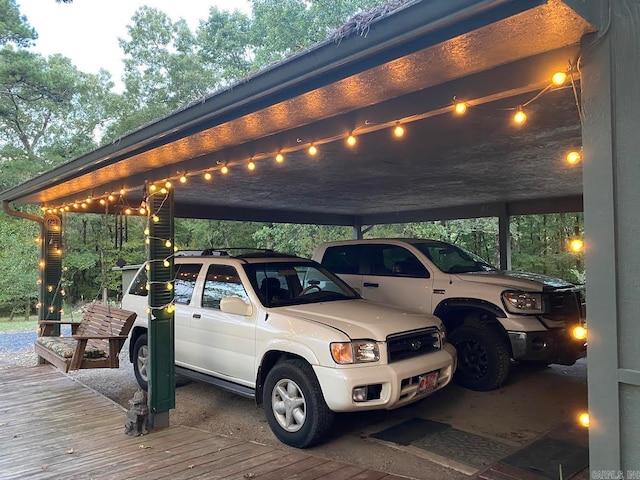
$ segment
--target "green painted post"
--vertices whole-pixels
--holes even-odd
[[[40,263],[40,278],[39,301],[40,305],[38,317],[40,321],[46,320],[55,321],[61,320],[62,297],[60,291],[60,283],[62,276],[62,222],[59,216],[52,214],[47,214],[44,218],[41,234]],[[60,334],[60,327],[56,325],[48,328],[46,334],[56,336]]]
[[[147,257],[149,272],[149,305],[150,309],[148,326],[149,368],[149,379],[148,398],[152,424],[156,427],[167,427],[169,423],[169,410],[175,408],[174,331],[174,294],[173,290],[174,274],[174,234],[173,193],[170,188],[160,188],[149,193],[148,202],[149,215]]]

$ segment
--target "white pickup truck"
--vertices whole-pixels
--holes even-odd
[[[433,315],[380,305],[363,299],[342,280],[311,260],[267,251],[233,256],[223,251],[208,251],[197,255],[176,255],[174,268],[175,336],[175,366],[177,374],[217,385],[263,404],[268,423],[278,439],[291,446],[303,448],[320,442],[330,430],[334,413],[396,408],[419,400],[446,386],[451,380],[456,367],[456,351],[447,341],[442,322]],[[125,293],[121,306],[138,314],[130,335],[130,356],[138,383],[146,390],[148,359],[147,270],[142,267]]]
[[[448,332],[449,340],[457,349],[459,361],[455,379],[462,385],[475,390],[490,390],[500,387],[508,377],[511,359],[525,362],[572,365],[579,358],[586,355],[586,332],[584,306],[580,288],[563,280],[531,273],[498,270],[477,256],[454,245],[440,241],[419,239],[365,239],[324,243],[316,248],[312,258],[338,275],[365,298],[376,302],[403,307],[417,312],[432,313],[442,319]]]

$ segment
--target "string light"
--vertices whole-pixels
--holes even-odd
[[[180,176],[179,181],[182,185],[183,184],[187,183],[187,179],[186,174],[185,176],[184,174]]]
[[[166,181],[165,186],[165,187],[167,190],[171,188],[172,187],[172,183],[170,181]]]
[[[348,146],[352,147],[356,145],[357,141],[356,137],[352,134],[350,134],[347,138],[346,142]]]
[[[525,123],[527,119],[527,115],[525,113],[522,109],[522,107],[518,107],[517,111],[516,112],[513,117],[514,122],[517,124],[521,125]]]
[[[206,171],[203,176],[205,180],[210,181],[212,178],[212,174],[210,172]]]
[[[557,86],[563,86],[567,78],[567,76],[565,72],[556,72],[552,77],[552,83]]]
[[[570,241],[569,246],[570,250],[573,252],[578,253],[583,251],[584,249],[584,242],[580,239],[574,239]]]
[[[574,165],[578,163],[582,160],[582,156],[580,152],[576,151],[570,151],[566,156],[566,160],[570,165]]]
[[[308,149],[308,151],[309,155],[314,156],[318,153],[318,150],[316,146],[312,144]]]
[[[588,413],[584,412],[578,415],[578,423],[582,426],[586,428],[590,427],[590,417]]]
[[[254,171],[256,167],[256,165],[253,161],[249,161],[249,163],[247,165],[247,169],[251,171]]]
[[[155,192],[157,190],[157,186],[155,184],[151,184],[149,187],[149,191],[151,192]]]
[[[114,196],[110,194],[108,197],[108,201],[113,202],[114,200]]]
[[[403,137],[404,133],[404,129],[401,125],[397,125],[394,129],[393,134],[394,132],[394,136],[398,138]]]
[[[459,101],[455,103],[454,110],[456,114],[460,115],[464,114],[467,110],[467,104],[464,102]]]
[[[220,172],[224,175],[228,174],[229,170],[229,169],[226,164],[221,168]]]
[[[275,157],[275,161],[278,163],[282,163],[284,161],[284,157],[282,153],[278,152]]]
[[[125,195],[125,190],[126,189],[122,188],[120,190],[120,195]]]

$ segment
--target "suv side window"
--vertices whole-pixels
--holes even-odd
[[[428,278],[429,274],[427,270],[417,257],[406,249],[400,246],[380,244],[382,245],[369,245],[369,252],[371,263],[371,275],[406,277]]]
[[[362,249],[360,245],[342,245],[340,246],[336,246],[328,247],[325,252],[322,259],[322,265],[329,270],[339,274],[358,274],[360,269],[360,261]]]
[[[133,295],[142,296],[148,296],[147,283],[147,272],[145,267],[141,268],[136,276],[132,282],[129,290],[129,294]]]
[[[221,299],[227,297],[238,297],[247,302],[248,296],[242,284],[237,271],[234,267],[227,265],[210,265],[208,269],[205,281],[202,302],[202,306],[208,308],[219,309]]]
[[[176,275],[174,291],[174,299],[176,303],[185,304],[189,304],[191,300],[198,275],[202,267],[202,264],[195,264],[188,263],[176,265]]]

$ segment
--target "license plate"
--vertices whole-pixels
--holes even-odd
[[[437,384],[438,378],[438,371],[432,372],[424,375],[420,375],[419,378],[418,392],[421,393],[435,388]]]

